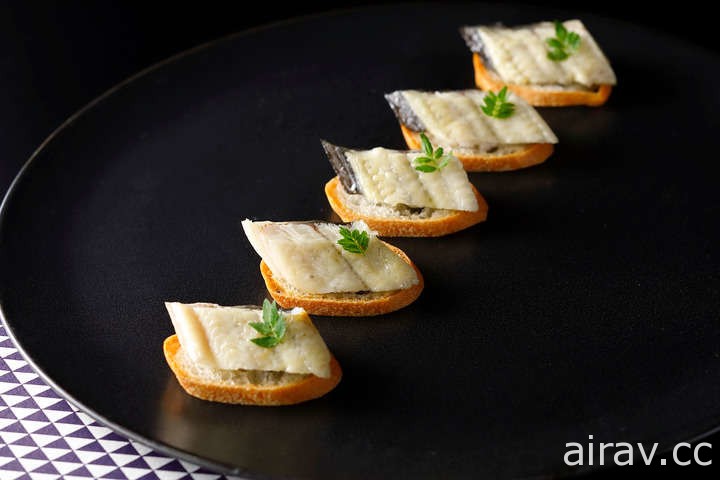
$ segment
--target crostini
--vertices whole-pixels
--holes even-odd
[[[227,307],[206,303],[184,304],[170,301],[165,304],[176,333],[165,340],[163,347],[165,358],[180,384],[187,393],[200,399],[225,403],[266,406],[294,404],[317,398],[329,392],[339,383],[342,373],[340,366],[329,350],[306,312],[301,308],[283,311],[266,300],[263,307]]]
[[[460,161],[441,147],[435,148],[423,135],[423,151],[397,151],[379,147],[368,150],[355,150],[337,146],[324,141],[322,145],[337,175],[325,185],[325,193],[332,208],[345,223],[361,219],[381,236],[404,236],[417,237],[440,236],[452,233],[484,221],[488,210],[487,203],[470,182]]]
[[[452,150],[453,154],[460,160],[467,171],[504,171],[524,168],[544,162],[552,154],[557,137],[534,108],[518,96],[503,88],[496,92],[482,92],[478,90],[440,91],[433,92],[413,90],[395,91],[385,96],[397,118],[406,143],[410,149],[420,149],[422,145],[420,134],[424,132],[432,143]]]
[[[543,22],[511,28],[497,25],[465,26],[460,29],[461,34],[473,54],[473,63],[476,86],[484,90],[498,90],[505,86],[532,105],[539,106],[564,106],[577,105],[598,106],[605,103],[617,81],[615,74],[606,57],[590,33],[579,19],[562,22]]]
[[[321,222],[258,222],[243,220],[242,226],[249,241],[261,258],[260,271],[270,294],[282,307],[299,306],[312,314],[342,316],[368,316],[384,314],[406,306],[418,298],[423,288],[423,278],[419,270],[402,251],[378,239],[365,222],[359,221],[347,226]]]

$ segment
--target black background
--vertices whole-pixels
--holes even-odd
[[[279,6],[271,2],[256,2],[251,8],[241,6],[239,2],[152,3],[148,2],[92,2],[13,1],[0,4],[0,192],[4,192],[23,163],[46,137],[69,116],[110,87],[142,69],[178,52],[237,31],[283,19],[335,9],[388,2],[298,2],[291,6]],[[547,5],[608,16],[665,32],[717,53],[720,48],[713,18],[698,2],[674,4],[672,10],[655,5],[641,8],[626,2],[529,1],[525,4]],[[634,473],[663,473],[688,474],[695,478],[711,476],[711,468],[665,467],[660,470],[635,467]],[[616,478],[619,473],[631,473],[629,468],[592,474],[590,478]],[[399,34],[406,28],[420,28],[432,35],[432,25],[398,25]],[[713,444],[715,461],[720,443],[720,433],[705,439]],[[687,92],[689,101],[701,101],[701,92]],[[421,4],[408,1],[408,8],[422,8]],[[665,455],[671,465],[673,459]]]
[[[175,53],[243,29],[296,16],[349,7],[388,2],[312,2],[294,2],[289,6],[279,6],[271,2],[253,2],[252,8],[242,7],[239,2],[80,2],[26,1],[18,0],[0,4],[0,146],[0,191],[4,191],[21,165],[43,139],[67,117],[111,86],[138,71]],[[530,1],[525,4],[548,5],[609,16],[667,32],[717,52],[720,46],[713,17],[697,2],[677,2],[667,9],[656,4],[641,8],[629,2],[599,1]],[[399,33],[404,28],[420,28],[432,35],[432,25],[399,26]],[[408,2],[408,8],[423,8],[416,2]]]

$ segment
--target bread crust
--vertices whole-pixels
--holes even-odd
[[[335,388],[342,378],[342,370],[335,357],[331,356],[330,367],[332,375],[328,378],[323,378],[312,375],[307,375],[300,381],[288,384],[263,386],[259,385],[226,385],[204,381],[188,374],[176,360],[176,356],[181,347],[177,334],[164,339],[163,349],[166,360],[181,386],[189,394],[200,399],[222,403],[265,406],[275,406],[296,404],[322,396]]]
[[[410,237],[438,237],[459,231],[486,220],[488,209],[487,203],[477,190],[472,186],[478,205],[478,210],[474,212],[464,211],[455,211],[450,215],[438,218],[418,219],[389,218],[364,215],[352,209],[342,201],[337,190],[343,188],[337,176],[326,183],[325,188],[325,193],[331,207],[345,223],[357,220],[364,220],[370,228],[378,232],[380,236],[395,237],[399,236]]]
[[[510,171],[525,168],[542,163],[553,153],[554,148],[553,144],[547,143],[536,143],[534,144],[529,144],[524,148],[518,151],[507,154],[490,154],[464,155],[456,152],[452,152],[462,163],[466,171],[479,172]],[[406,143],[410,149],[421,149],[422,144],[419,133],[412,130],[401,122],[400,127]]]
[[[604,104],[608,99],[612,90],[612,86],[607,84],[600,85],[596,91],[571,90],[548,91],[535,88],[531,86],[508,84],[507,88],[534,106],[556,107],[582,105],[589,106],[599,106]],[[473,52],[473,63],[476,86],[483,90],[499,91],[506,84],[486,68],[479,54]]]
[[[388,313],[407,306],[418,298],[424,287],[424,279],[418,268],[407,256],[403,251],[391,245],[385,245],[398,255],[415,270],[418,278],[418,284],[403,290],[395,290],[368,298],[362,294],[335,296],[331,294],[303,294],[292,292],[275,277],[265,262],[261,260],[260,267],[261,273],[270,294],[275,301],[283,308],[302,307],[310,314],[329,316],[373,316]]]

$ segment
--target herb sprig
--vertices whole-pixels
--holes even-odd
[[[515,111],[515,104],[507,101],[507,92],[508,94],[507,86],[504,86],[497,94],[491,91],[488,91],[484,98],[484,106],[480,107],[487,116],[503,119],[507,118],[513,115]]]
[[[249,325],[264,336],[251,339],[252,342],[261,347],[266,348],[273,348],[283,341],[284,336],[286,332],[286,324],[284,320],[283,315],[279,310],[274,300],[271,304],[266,298],[263,303],[262,314],[263,322],[251,322]]]
[[[416,157],[414,160],[414,168],[419,171],[429,173],[439,170],[447,166],[452,157],[448,153],[447,156],[441,146],[434,150],[430,141],[424,133],[420,133],[420,136],[424,155]]]
[[[550,49],[547,53],[548,60],[549,59],[556,62],[564,61],[573,53],[579,49],[581,38],[578,33],[567,30],[561,21],[554,21],[556,36],[546,39],[546,42]]]
[[[340,227],[339,232],[342,237],[337,243],[343,247],[348,252],[359,254],[364,254],[368,248],[369,242],[369,238],[367,232],[354,229],[352,230],[345,227]]]

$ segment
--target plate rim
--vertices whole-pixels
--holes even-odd
[[[167,65],[224,42],[277,27],[301,22],[312,18],[329,16],[350,11],[358,10],[358,8],[344,8],[298,16],[263,24],[213,39],[169,56],[133,74],[106,90],[69,116],[44,139],[23,164],[9,186],[0,204],[0,232],[4,228],[6,214],[16,190],[25,177],[30,166],[52,141],[75,123],[81,117],[111,96],[137,80]],[[87,406],[55,382],[44,370],[40,368],[18,340],[4,310],[2,301],[0,298],[0,321],[4,327],[14,346],[24,359],[35,371],[39,377],[66,400],[94,419],[124,436],[152,448],[157,451],[173,457],[188,461],[221,474],[230,475],[245,475],[249,478],[260,478],[260,473],[208,459],[158,441],[147,438],[108,419],[103,415]]]

